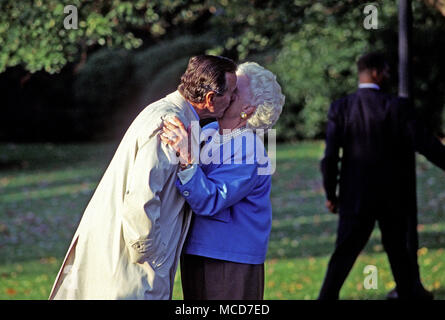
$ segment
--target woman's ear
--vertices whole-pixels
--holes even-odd
[[[248,116],[249,118],[256,110],[256,106],[248,105],[242,107],[242,111],[244,111]]]
[[[214,105],[214,99],[215,93],[213,91],[209,91],[205,96],[205,105],[209,110],[209,107],[213,109]]]

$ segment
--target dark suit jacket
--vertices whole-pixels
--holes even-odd
[[[361,214],[370,215],[389,214],[404,215],[417,212],[416,191],[415,150],[419,152],[428,158],[433,163],[445,170],[445,148],[438,139],[428,132],[416,117],[413,109],[406,99],[389,95],[375,89],[365,88],[332,103],[328,114],[328,118],[325,155],[321,163],[324,186],[328,200],[337,200],[336,189],[339,181],[339,206],[340,214],[353,215]]]

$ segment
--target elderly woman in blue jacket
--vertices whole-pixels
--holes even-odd
[[[252,61],[238,65],[237,76],[237,92],[236,97],[220,119],[204,127],[200,135],[205,137],[205,145],[201,148],[199,164],[192,164],[190,149],[181,147],[188,141],[188,132],[178,119],[164,123],[163,133],[161,139],[175,149],[183,160],[176,185],[194,212],[189,232],[184,246],[181,264],[181,274],[184,297],[185,300],[242,299],[262,299],[264,291],[264,266],[272,220],[272,211],[270,198],[271,182],[271,163],[265,152],[259,132],[272,128],[280,116],[285,99],[274,74]]]

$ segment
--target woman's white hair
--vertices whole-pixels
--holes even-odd
[[[253,62],[246,62],[239,65],[237,69],[237,75],[246,75],[249,80],[249,84],[251,96],[249,100],[251,105],[256,106],[256,110],[252,116],[247,120],[247,127],[253,129],[270,129],[277,121],[281,113],[285,101],[285,97],[282,93],[280,86],[276,80],[276,76],[270,71],[261,66],[257,63]]]

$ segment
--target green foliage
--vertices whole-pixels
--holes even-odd
[[[173,61],[157,74],[152,74],[152,79],[151,83],[147,87],[147,91],[142,93],[142,101],[144,101],[144,105],[146,105],[161,98],[170,93],[176,90],[179,84],[182,75],[186,69],[190,57],[186,56]]]
[[[254,0],[248,2],[242,1],[212,0],[174,1],[158,0],[152,1],[138,0],[134,1],[112,0],[99,1],[75,0],[52,0],[28,2],[9,0],[1,1],[0,28],[0,44],[2,48],[0,58],[0,73],[7,67],[22,64],[32,72],[43,69],[49,72],[57,72],[68,62],[79,60],[80,53],[95,45],[130,49],[139,47],[143,40],[147,43],[157,41],[173,34],[180,34],[213,31],[222,43],[214,46],[212,53],[225,53],[242,60],[251,54],[281,47],[283,35],[297,31],[304,25],[313,21],[307,18],[309,13],[317,12],[324,16],[351,9],[351,4],[326,1],[322,4],[308,0],[283,1],[271,0],[264,1]],[[79,18],[79,28],[75,30],[64,30],[63,22],[67,14],[63,12],[66,5],[73,5],[78,8]]]
[[[282,36],[290,32],[294,32],[301,27],[305,13],[306,8],[311,7],[314,2],[309,0],[284,1],[270,0],[253,0],[248,2],[239,0],[230,1],[224,0],[220,0],[211,2],[211,9],[215,14],[212,24],[224,34],[226,39],[223,43],[215,47],[213,53],[218,54],[225,52],[229,52],[240,60],[246,59],[249,55],[275,48],[281,48]]]
[[[125,49],[113,49],[105,48],[92,54],[75,78],[73,86],[73,90],[76,109],[76,123],[78,127],[79,134],[87,135],[91,134],[96,138],[109,136],[116,126],[117,122],[114,116],[119,108],[132,93],[131,88],[128,84],[131,78],[133,67],[132,62],[133,54]]]
[[[45,71],[51,73],[57,72],[70,62],[82,62],[87,55],[88,60],[75,83],[75,95],[80,102],[73,113],[81,117],[91,111],[98,115],[127,106],[119,104],[123,98],[138,96],[134,91],[141,90],[141,96],[126,102],[147,104],[175,87],[186,58],[199,53],[223,54],[238,61],[249,60],[259,61],[276,73],[286,96],[286,104],[282,116],[277,125],[279,140],[322,137],[327,113],[330,102],[354,90],[356,85],[355,61],[364,51],[380,49],[388,53],[391,62],[393,78],[391,86],[392,93],[397,93],[397,2],[373,1],[378,9],[378,30],[365,30],[363,26],[365,4],[352,1],[264,0],[174,0],[135,1],[113,0],[96,1],[78,0],[45,0],[25,1],[5,0],[0,2],[0,73],[9,67],[20,65],[30,72]],[[441,72],[445,67],[445,36],[445,19],[436,9],[416,0],[413,4],[414,22],[414,103],[432,129],[438,133],[444,122],[442,115],[445,104],[445,86]],[[76,5],[79,15],[79,30],[65,30],[62,23],[67,15],[63,10],[66,5]]]
[[[112,137],[116,134],[121,134],[120,130],[126,129],[132,119],[141,108],[175,90],[191,56],[204,53],[214,42],[207,35],[198,37],[186,36],[176,38],[170,41],[165,41],[141,51],[133,52],[123,49],[104,48],[92,54],[76,76],[73,87],[75,98],[77,121],[84,132],[95,132],[94,136],[103,138]]]
[[[90,57],[77,76],[74,85],[74,90],[77,101],[81,104],[85,104],[94,108],[93,112],[102,112],[102,109],[113,104],[120,96],[125,94],[126,89],[126,82],[129,78],[132,71],[132,62],[133,54],[123,49],[104,49],[96,52]]]
[[[286,124],[280,122],[278,134],[288,137],[296,137],[313,138],[322,132],[328,108],[332,99],[354,89],[357,84],[354,59],[363,51],[366,43],[359,38],[345,32],[340,28],[336,29],[330,28],[318,30],[306,28],[299,34],[288,36],[284,42],[284,47],[270,68],[279,75],[279,79],[283,86],[283,90],[286,97],[286,103],[285,114],[297,113],[296,117],[292,118],[290,124],[294,121],[302,123],[293,130],[293,136],[285,131],[293,129]],[[350,45],[344,46],[347,37]]]
[[[182,58],[190,57],[198,54],[202,54],[214,44],[214,39],[207,35],[196,37],[186,35],[174,39],[170,41],[165,41],[147,49],[139,52],[135,55],[133,64],[135,65],[134,82],[136,85],[145,87],[150,86],[151,82],[156,81],[157,76],[162,72],[164,68]]]
[[[148,1],[142,0],[132,1],[112,0],[98,1],[76,0],[47,0],[25,1],[5,0],[0,2],[0,73],[8,67],[22,65],[31,72],[42,70],[51,73],[60,71],[66,63],[79,60],[80,54],[86,52],[92,46],[103,46],[130,49],[139,47],[142,43],[141,33],[152,39],[162,38],[170,30],[191,24],[198,19],[203,11],[203,5],[198,1],[170,1],[160,0]],[[69,15],[63,11],[66,5],[74,5],[78,10],[78,29],[64,29],[64,19]]]
[[[389,87],[391,93],[397,94],[397,8],[395,3],[387,2],[378,4],[379,29],[375,30],[366,30],[363,26],[363,5],[357,5],[341,8],[340,4],[333,15],[330,7],[318,3],[305,11],[304,25],[296,32],[290,33],[284,37],[281,50],[272,63],[266,65],[277,74],[286,97],[286,104],[281,118],[277,124],[278,138],[283,140],[322,137],[325,127],[327,111],[331,102],[356,90],[357,84],[356,60],[363,52],[380,50],[386,53],[392,68],[392,80]],[[441,111],[445,104],[443,75],[435,71],[445,67],[443,57],[445,53],[445,38],[439,36],[445,29],[445,20],[437,11],[417,2],[414,6],[414,91],[415,103],[432,129],[439,132]]]
[[[319,136],[323,132],[327,111],[331,100],[354,89],[357,82],[355,68],[356,57],[362,53],[367,46],[364,29],[337,23],[333,24],[331,20],[322,21],[323,15],[319,16],[319,9],[313,7],[312,18],[316,21],[303,25],[299,32],[287,35],[283,42],[283,48],[274,61],[269,67],[277,73],[286,98],[286,105],[283,113],[285,120],[279,122],[277,126],[278,136],[284,139],[307,138],[313,138]],[[355,20],[360,24],[359,7],[355,11],[351,12],[348,20]]]

